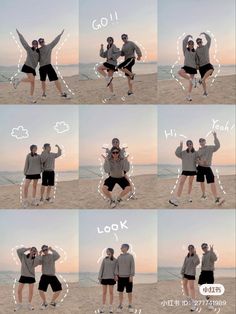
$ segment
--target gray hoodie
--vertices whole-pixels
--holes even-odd
[[[196,266],[200,264],[200,260],[197,254],[192,255],[194,256],[187,256],[185,257],[183,265],[181,270],[181,274],[184,275],[195,276],[196,274]]]
[[[29,257],[28,259],[26,254],[24,254],[27,250],[25,247],[17,249],[17,254],[21,262],[21,274],[22,276],[35,278],[35,266],[36,268],[39,264],[40,266],[40,258],[41,257],[37,256],[33,259],[32,259]]]
[[[25,66],[26,65],[34,69],[37,67],[39,60],[39,52],[38,52],[34,49],[32,49],[26,41],[21,33],[20,34],[18,30],[17,32],[19,37],[19,39],[22,45],[26,51],[27,53],[27,57],[25,62]]]
[[[55,169],[55,159],[61,156],[62,153],[60,148],[57,153],[49,153],[45,151],[42,152],[41,156],[41,160],[43,168],[43,171],[54,171]]]
[[[42,171],[41,157],[38,154],[33,156],[29,153],[26,158],[25,162],[24,171],[24,175],[31,175],[40,174]]]
[[[40,256],[40,263],[42,266],[42,274],[44,275],[55,276],[55,271],[56,273],[55,267],[55,263],[60,257],[60,256],[57,251],[56,251],[52,249],[52,254],[49,254]]]
[[[142,53],[140,49],[135,43],[131,41],[127,41],[127,42],[123,44],[121,52],[121,56],[124,56],[125,58],[125,60],[130,58],[134,58],[135,56],[135,51],[138,56],[138,57],[142,57]]]
[[[52,42],[43,46],[39,48],[40,55],[39,64],[40,62],[40,67],[42,67],[46,65],[51,64],[51,59],[52,49],[56,46],[60,39],[62,35],[63,34],[59,34]]]
[[[214,271],[214,264],[217,259],[217,258],[216,254],[212,251],[207,251],[207,252],[203,254],[202,258],[201,269],[203,271]]]
[[[190,151],[189,153],[185,150],[183,151],[181,146],[178,146],[175,152],[176,156],[182,160],[182,170],[185,171],[196,171],[196,167],[197,157],[198,155],[196,151],[192,153]]]
[[[121,159],[115,160],[106,158],[105,162],[104,163],[104,171],[114,178],[119,178],[123,177],[125,173],[123,172],[128,172],[130,168],[130,164],[128,160],[125,158],[126,159]]]
[[[196,69],[197,61],[197,59],[196,50],[192,51],[187,48],[187,45],[189,40],[189,36],[186,36],[183,41],[183,48],[184,62],[184,66],[187,66]]]
[[[202,47],[197,47],[196,50],[197,59],[198,59],[197,63],[200,67],[205,65],[209,63],[210,63],[209,51],[211,44],[211,38],[207,33],[203,33],[205,36],[207,41],[206,45],[200,46]]]
[[[124,253],[126,254],[120,254],[120,255],[117,260],[116,266],[115,273],[118,277],[127,277],[134,276],[135,274],[135,264],[134,259],[132,255],[128,253]]]
[[[114,257],[112,261],[109,257],[105,257],[102,262],[99,272],[98,278],[99,280],[106,279],[114,279],[115,277],[115,272],[117,260],[116,257],[115,259]]]
[[[101,46],[100,52],[100,56],[107,59],[107,63],[111,64],[115,66],[117,65],[117,59],[120,57],[121,53],[120,49],[118,48],[113,44],[108,50],[104,51],[104,50]]]
[[[200,163],[200,166],[205,167],[210,167],[212,163],[212,161],[213,153],[217,151],[220,147],[220,143],[217,137],[214,138],[214,144],[216,145],[207,145],[203,147],[200,147],[198,151],[198,157],[201,159],[199,160],[205,163],[203,164]]]

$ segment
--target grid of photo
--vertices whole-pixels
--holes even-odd
[[[107,313],[166,314],[209,313],[236,314],[236,140],[235,136],[236,94],[235,0],[147,0],[111,1],[99,0],[21,0],[2,0],[0,14],[0,250],[0,314],[20,313],[93,314]]]

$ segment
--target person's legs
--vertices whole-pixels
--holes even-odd
[[[133,93],[133,86],[132,81],[130,77],[127,77],[127,79],[129,91]],[[130,71],[130,73],[131,73],[131,72]]]
[[[107,69],[104,65],[100,65],[97,69],[97,70],[103,77],[107,77]]]
[[[41,81],[41,83],[43,95],[46,95],[46,81]]]
[[[31,180],[30,179],[26,179],[25,181],[24,188],[24,199],[26,200],[28,197],[28,191]]]
[[[128,297],[129,305],[132,305],[132,292],[130,293],[128,293]]]
[[[112,199],[112,194],[108,189],[108,187],[104,185],[102,188],[102,191],[105,196],[110,199]]]
[[[59,80],[55,80],[54,82],[57,89],[60,93],[61,95],[63,92],[61,86],[61,84]]]
[[[194,284],[194,280],[188,280],[189,292],[190,296],[192,300],[195,300],[195,291]]]
[[[46,299],[45,292],[41,290],[39,290],[39,294],[44,304],[46,303]]]
[[[115,286],[111,285],[109,287],[109,293],[110,301],[109,299],[110,305],[113,305],[113,301],[114,295],[113,296],[114,287]]]
[[[106,302],[107,289],[107,285],[103,285],[103,287],[102,285],[103,289],[102,302],[103,306],[105,306]]]
[[[18,292],[17,290],[18,296],[18,303],[22,304],[22,293],[24,286],[24,284],[23,283],[19,283],[18,288]]]
[[[35,76],[31,73],[26,73],[27,77],[28,78],[23,78],[22,77],[21,82],[28,83],[30,83],[31,86],[30,91],[30,96],[33,96],[34,92],[35,82]]]
[[[219,197],[217,195],[217,191],[215,181],[214,183],[210,183],[212,193],[215,198]]]
[[[62,291],[56,291],[55,293],[54,291],[52,298],[51,303],[54,303],[59,296],[61,292]]]
[[[50,186],[48,186],[47,189],[46,195],[46,199],[49,199],[50,197],[50,195],[52,187]]]
[[[188,94],[191,95],[193,85],[192,81],[194,78],[194,74],[190,74],[189,86],[188,90]]]
[[[112,94],[114,92],[113,88],[113,84],[112,81],[109,85],[109,89]],[[110,70],[109,69],[108,76],[110,78],[112,78],[114,73],[114,71]]]
[[[28,302],[31,303],[32,301],[34,288],[34,284],[29,284],[29,291]]]
[[[130,192],[131,190],[131,186],[129,186],[131,185],[127,186],[123,189],[119,195],[118,199],[119,197],[120,199]]]
[[[185,278],[183,278],[183,287],[184,293],[186,297],[189,297],[188,284],[188,280]]]
[[[119,292],[119,302],[122,307],[123,304],[123,292]]]
[[[178,198],[181,196],[183,190],[184,184],[187,178],[187,176],[183,175],[181,175],[181,176],[177,192],[177,194],[176,194]]]
[[[188,80],[190,80],[190,75],[186,73],[184,69],[180,69],[178,72],[179,75],[184,78]]]
[[[188,195],[191,196],[192,188],[194,177],[195,176],[189,176],[188,192]]]
[[[206,195],[206,191],[205,184],[204,182],[200,182],[201,192],[202,190],[202,196],[205,196]]]
[[[36,180],[33,180],[33,186],[32,197],[35,198],[36,197],[37,187],[38,179],[34,179]]]
[[[212,69],[211,69],[206,72],[201,80],[203,88],[204,93],[207,93],[206,82],[207,78],[211,75],[212,75],[212,74],[214,70]]]
[[[45,191],[45,186],[43,185],[41,185],[41,199],[43,199]]]

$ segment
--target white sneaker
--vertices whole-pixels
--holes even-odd
[[[29,204],[28,200],[26,199],[24,200],[23,200],[22,204],[24,209],[28,208]]]
[[[177,200],[175,199],[170,199],[169,202],[170,204],[177,207],[179,204]]]
[[[45,100],[47,96],[45,95],[47,94],[42,94],[41,98],[43,99],[41,100]]]
[[[196,311],[197,308],[195,302],[192,302],[190,309],[191,312]]]
[[[109,309],[109,313],[113,313],[113,308],[110,304]]]
[[[211,301],[208,305],[208,310],[214,310],[214,307],[211,303]]]
[[[28,309],[30,310],[34,310],[34,307],[29,303],[27,306]]]
[[[48,304],[47,303],[43,303],[40,307],[41,310],[45,310],[47,308]]]
[[[48,198],[46,198],[46,202],[49,203],[53,203],[53,199],[50,197]]]
[[[187,101],[192,101],[192,97],[189,95],[187,95],[186,98]]]
[[[109,95],[111,96],[106,97],[106,100],[111,100],[117,96],[114,94]]]
[[[32,199],[31,205],[34,206],[39,206],[39,202],[35,199]]]
[[[105,312],[104,308],[102,308],[98,310],[98,313],[105,313]]]
[[[115,208],[117,204],[115,200],[111,199],[113,200],[110,200],[110,208]]]
[[[206,93],[205,91],[203,94],[203,97],[207,97],[208,95],[207,91]]]
[[[14,312],[18,311],[24,306],[20,303],[19,304],[18,303],[14,309]]]
[[[201,197],[201,201],[202,199],[203,201],[207,200],[207,196],[206,195],[202,195]]]
[[[123,306],[121,305],[119,305],[117,309],[117,312],[120,313],[123,311]]]
[[[192,197],[189,197],[188,200],[188,202],[192,203]]]
[[[130,306],[129,304],[128,309],[129,314],[130,313],[134,313],[134,309],[131,304]]]
[[[14,78],[12,81],[13,87],[16,89],[20,83],[20,79],[18,78]]]

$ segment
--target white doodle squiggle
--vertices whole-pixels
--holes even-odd
[[[178,173],[177,178],[173,187],[170,194],[173,194],[178,184],[178,183],[180,176],[180,169],[178,169]]]
[[[13,81],[20,72],[20,67],[22,56],[23,56],[21,47],[20,46],[13,33],[11,31],[10,34],[12,38],[16,44],[18,49],[20,53],[20,55],[18,61],[17,67],[17,71],[10,79],[10,80],[11,85]]]

